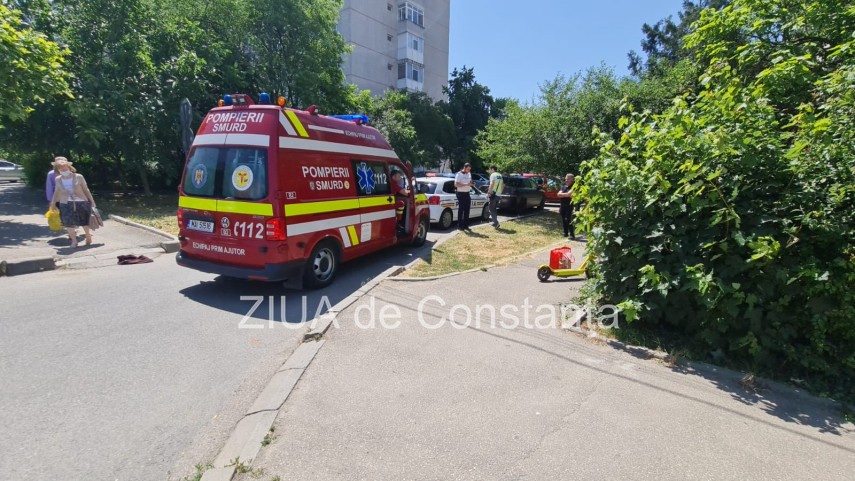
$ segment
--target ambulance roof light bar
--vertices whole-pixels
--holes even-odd
[[[223,104],[226,106],[245,106],[254,105],[254,103],[248,95],[244,94],[238,94],[228,95],[229,94],[223,96]]]
[[[359,125],[363,125],[361,124],[367,125],[369,124],[369,120],[367,116],[362,114],[350,114],[348,115],[329,115],[331,117],[344,120],[353,122]]]

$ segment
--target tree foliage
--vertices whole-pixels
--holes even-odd
[[[672,98],[683,90],[696,70],[687,64],[683,62],[660,77],[651,76],[643,79],[618,78],[612,69],[601,66],[567,78],[561,75],[541,85],[540,94],[532,105],[521,105],[516,102],[507,105],[499,117],[490,119],[487,126],[477,137],[478,155],[508,172],[535,172],[557,176],[578,172],[581,164],[597,155],[599,149],[593,145],[596,130],[617,136],[621,103],[628,103],[638,109],[658,112],[670,106]]]
[[[581,218],[592,228],[588,249],[600,259],[593,287],[600,299],[623,306],[627,320],[669,326],[694,337],[699,344],[759,372],[801,380],[817,391],[855,398],[855,297],[849,288],[855,280],[855,152],[853,115],[855,108],[854,6],[843,0],[804,1],[736,0],[721,10],[703,10],[696,28],[684,40],[704,70],[697,95],[685,94],[661,115],[628,111],[620,121],[621,136],[600,135],[600,155],[583,165],[584,177],[575,195],[588,201]]]
[[[671,16],[665,18],[652,25],[645,23],[642,27],[643,39],[641,43],[642,50],[647,57],[643,60],[638,53],[632,51],[628,54],[630,71],[637,76],[650,75],[659,75],[681,61],[692,58],[693,54],[683,43],[683,39],[691,30],[692,24],[699,20],[702,11],[709,9],[720,9],[729,4],[731,0],[700,0],[696,1],[684,0],[682,10],[678,13],[679,21],[675,23]]]
[[[70,96],[65,62],[68,52],[47,37],[23,22],[21,12],[0,4],[0,86],[0,129],[9,121],[20,121],[26,118],[34,109],[37,104],[41,104],[49,97],[60,95]]]
[[[474,68],[468,68],[464,65],[461,69],[454,68],[451,74],[448,86],[442,90],[448,95],[448,101],[442,103],[443,109],[453,122],[455,133],[454,143],[447,154],[456,167],[460,167],[464,162],[471,162],[475,171],[482,170],[482,163],[476,152],[475,137],[487,124],[490,118],[499,112],[493,112],[494,100],[490,93],[489,88],[477,82],[474,72]]]

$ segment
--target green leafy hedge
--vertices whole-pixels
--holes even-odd
[[[580,217],[592,228],[589,248],[600,260],[592,287],[601,300],[621,305],[628,321],[665,326],[691,336],[705,347],[757,372],[802,382],[818,392],[855,399],[855,113],[855,8],[842,1],[799,1],[737,0],[723,11],[706,11],[685,42],[698,51],[698,61],[706,68],[699,93],[678,98],[670,109],[658,117],[625,109],[620,140],[604,134],[600,138],[600,155],[583,165],[583,178],[576,195],[588,201]]]

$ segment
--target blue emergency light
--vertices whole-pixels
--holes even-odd
[[[224,105],[229,106],[233,105],[232,104],[232,96],[230,95],[226,95],[223,97]]]
[[[267,93],[260,93],[259,96],[259,104],[266,105],[272,104],[271,103],[270,95]]]
[[[351,114],[349,115],[332,115],[328,116],[331,117],[348,121],[356,122],[358,123],[367,125],[369,122],[368,116],[361,114]]]

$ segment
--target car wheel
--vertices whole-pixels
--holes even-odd
[[[538,206],[537,205],[537,209],[542,210],[544,209],[545,205],[546,202],[545,197],[542,197],[540,202]]]
[[[489,207],[489,203],[484,205],[482,212],[481,217],[484,221],[488,221],[491,219]]]
[[[332,283],[335,278],[339,268],[340,258],[338,247],[332,241],[321,241],[313,250],[307,262],[304,273],[304,285],[309,288],[313,289],[317,289],[325,287]]]
[[[412,245],[417,247],[421,246],[425,243],[427,235],[429,228],[429,221],[427,218],[423,218],[419,223],[417,232],[415,237],[412,242]]]
[[[446,230],[450,228],[453,222],[453,212],[449,209],[445,209],[442,213],[439,219],[439,225],[441,229]]]
[[[525,197],[518,197],[516,201],[516,210],[519,215],[524,215],[527,209],[526,201]]]

